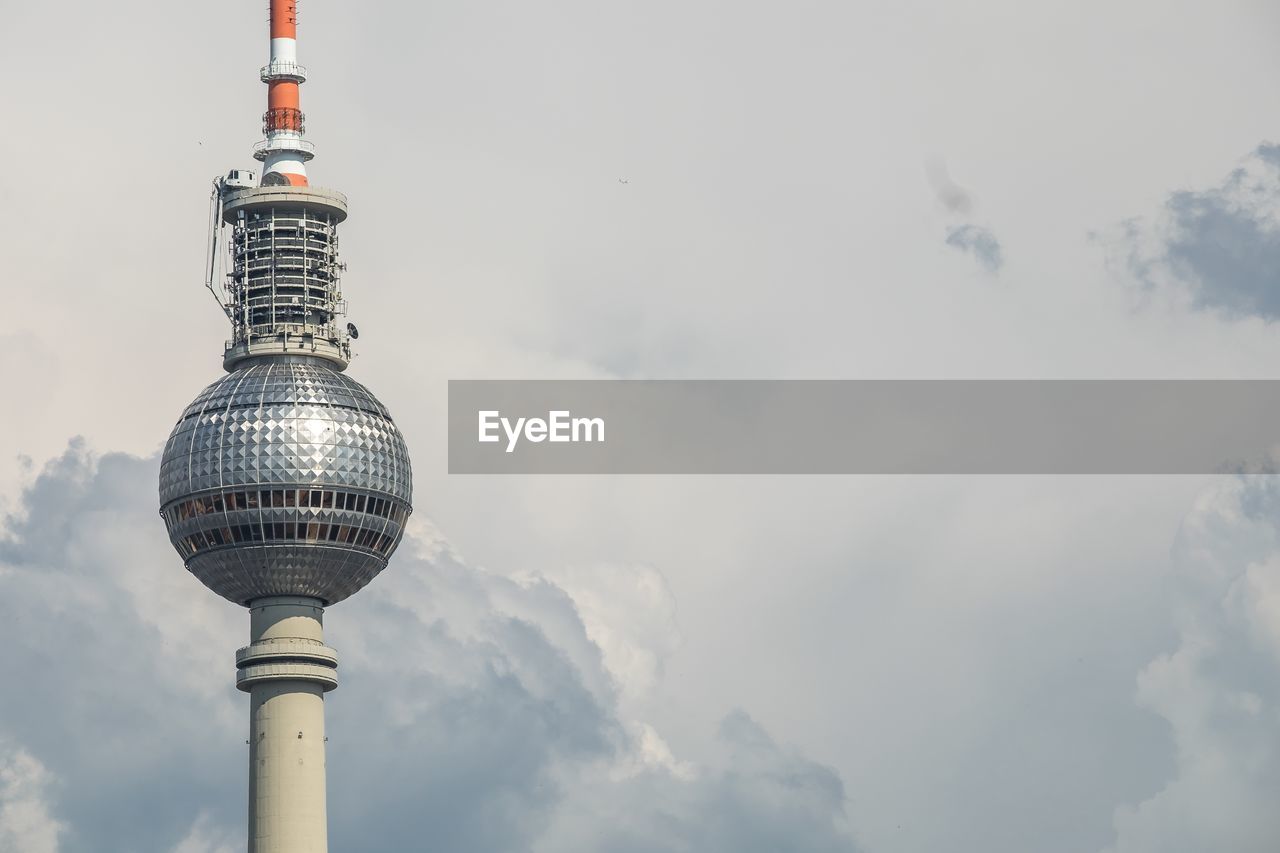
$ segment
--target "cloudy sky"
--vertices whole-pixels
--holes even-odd
[[[1265,478],[1159,477],[449,477],[444,469],[447,378],[1274,378],[1280,352],[1280,122],[1273,93],[1280,78],[1280,7],[1257,0],[1001,0],[361,3],[303,0],[300,32],[314,182],[349,194],[345,290],[362,335],[351,373],[388,403],[414,452],[417,514],[389,571],[325,620],[343,664],[343,686],[328,698],[331,846],[360,851],[859,851],[863,853],[1270,853],[1280,828],[1280,488]],[[223,853],[243,848],[247,704],[232,680],[248,619],[185,573],[156,516],[157,453],[183,406],[219,374],[224,321],[201,286],[209,178],[250,161],[263,107],[266,4],[0,3],[5,132],[0,134],[0,224],[6,237],[0,353],[9,400],[0,444],[0,852]]]

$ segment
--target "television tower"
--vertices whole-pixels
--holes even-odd
[[[250,695],[248,853],[325,853],[327,846],[323,696],[337,686],[335,651],[323,644],[323,609],[353,595],[383,570],[400,541],[411,506],[411,469],[407,448],[386,407],[362,385],[344,375],[356,329],[338,322],[346,307],[340,292],[337,227],[348,215],[344,195],[309,185],[305,166],[315,152],[305,133],[298,92],[307,72],[298,62],[296,0],[270,0],[270,61],[259,73],[269,90],[262,139],[253,149],[263,175],[236,169],[214,182],[206,283],[231,322],[231,337],[223,348],[225,376],[206,387],[184,411],[165,445],[159,479],[160,510],[171,540],[189,571],[216,593],[250,610],[250,644],[236,652],[237,687]]]

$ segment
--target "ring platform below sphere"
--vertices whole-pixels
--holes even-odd
[[[270,357],[249,363],[208,386],[183,413],[166,444],[160,471],[160,503],[170,538],[191,572],[209,588],[240,605],[267,596],[293,595],[317,598],[330,605],[353,595],[379,573],[398,544],[411,508],[412,480],[407,448],[387,409],[363,386],[315,359]]]

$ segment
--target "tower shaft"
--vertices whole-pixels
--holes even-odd
[[[251,605],[251,645],[237,652],[238,688],[250,694],[251,714],[249,753],[249,818],[248,853],[327,853],[324,693],[336,688],[336,653],[323,644],[322,623],[323,609],[319,600],[289,595],[255,600]]]

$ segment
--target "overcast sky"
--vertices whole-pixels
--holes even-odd
[[[447,378],[1275,378],[1280,351],[1280,112],[1280,8],[1260,0],[1000,0],[362,3],[302,0],[300,32],[313,183],[348,193],[344,291],[362,335],[350,373],[388,403],[412,450],[418,488],[410,533],[385,575],[325,619],[344,682],[327,700],[331,844],[359,851],[860,851],[864,853],[1272,853],[1280,819],[1280,490],[1266,479],[1073,477],[449,477],[444,469]],[[0,3],[4,130],[0,135],[6,406],[0,445],[0,852],[223,853],[244,848],[247,703],[232,681],[248,618],[185,573],[156,516],[158,452],[184,405],[218,375],[226,322],[201,287],[209,179],[250,160],[264,105],[266,4]]]

